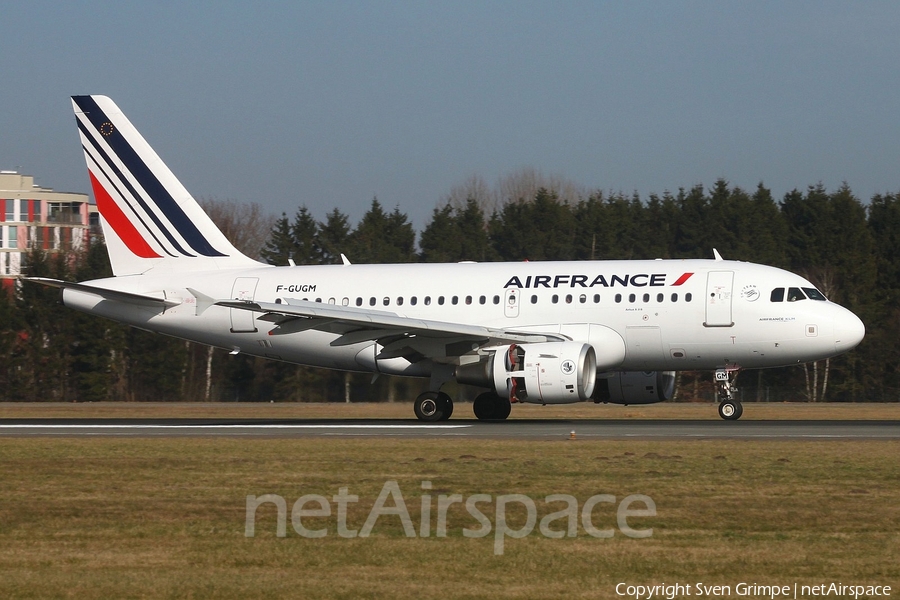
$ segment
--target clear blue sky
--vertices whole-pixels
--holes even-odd
[[[375,195],[388,209],[398,205],[420,229],[443,196],[474,174],[490,183],[527,166],[590,188],[651,194],[723,179],[752,190],[761,180],[780,198],[786,191],[821,182],[832,190],[846,180],[859,197],[900,189],[900,5],[896,2],[207,2],[28,2],[0,3],[0,71],[4,85],[0,115],[0,169],[18,168],[46,186],[65,191],[89,190],[68,95],[99,93],[111,95],[195,197],[258,201],[275,214],[306,204],[319,219],[336,206],[357,222]]]

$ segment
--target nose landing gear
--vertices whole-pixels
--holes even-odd
[[[737,371],[731,372],[724,369],[718,369],[715,373],[715,379],[717,384],[720,401],[718,411],[721,418],[727,420],[736,420],[740,418],[743,411],[741,403],[733,397],[733,393],[738,390],[731,385],[731,374]]]

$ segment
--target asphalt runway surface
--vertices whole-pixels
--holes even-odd
[[[350,437],[524,439],[572,439],[603,439],[724,439],[819,440],[864,439],[883,440],[900,439],[900,420],[866,421],[803,421],[639,420],[511,420],[499,422],[482,422],[475,420],[454,420],[437,423],[422,423],[412,420],[358,419],[353,420],[315,419],[0,419],[0,437],[40,437],[55,436],[78,437],[100,436],[147,437],[214,437],[218,436],[289,437]]]

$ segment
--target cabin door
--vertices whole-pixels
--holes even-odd
[[[734,272],[730,271],[713,271],[708,273],[706,296],[706,320],[703,324],[708,327],[730,327],[734,325],[732,317],[732,289]]]
[[[255,317],[255,313],[248,310],[238,309],[230,308],[231,316],[231,333],[255,333],[257,329],[254,321]],[[258,278],[246,277],[240,277],[235,279],[232,291],[231,298],[235,300],[244,301],[253,301],[258,282]]]

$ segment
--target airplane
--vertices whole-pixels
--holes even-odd
[[[627,404],[649,404],[672,399],[678,370],[714,370],[721,418],[735,421],[744,412],[732,382],[739,370],[786,366],[825,359],[851,350],[862,341],[866,328],[854,313],[828,300],[812,283],[796,274],[770,266],[723,259],[715,250],[713,259],[417,264],[352,264],[343,256],[341,265],[273,266],[258,262],[237,251],[110,98],[84,95],[71,98],[114,277],[76,283],[42,278],[28,280],[62,289],[62,301],[68,307],[144,329],[240,353],[328,369],[429,378],[428,390],[416,397],[413,410],[419,421],[446,421],[454,411],[452,398],[440,388],[452,381],[485,389],[472,404],[479,420],[506,420],[514,403],[560,404],[587,401]]]

